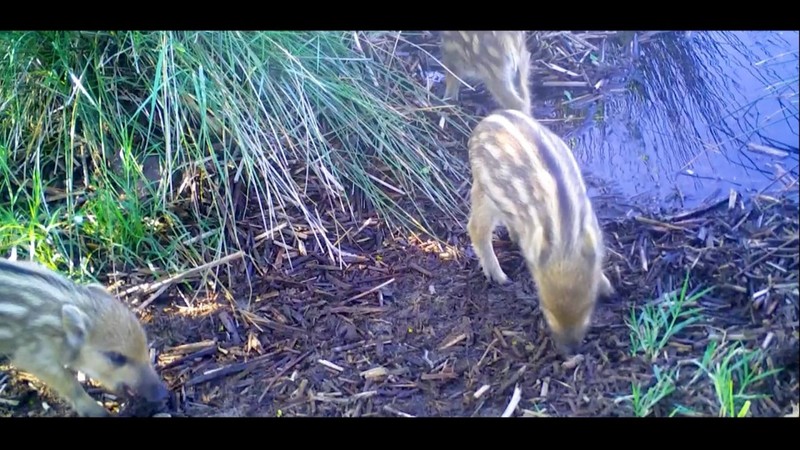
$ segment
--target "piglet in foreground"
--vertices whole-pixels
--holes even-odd
[[[527,113],[531,111],[531,97],[529,85],[530,61],[530,53],[526,45],[526,35],[524,31],[441,31],[442,63],[455,74],[446,71],[444,100],[457,100],[460,89],[459,78],[465,81],[476,80],[484,83],[487,89],[501,108],[518,110]]]
[[[473,180],[468,230],[474,250],[486,277],[500,284],[506,283],[508,278],[501,268],[492,246],[492,232],[497,225],[505,225],[512,240],[519,245],[528,269],[537,287],[541,308],[557,349],[563,354],[573,353],[583,340],[590,326],[598,296],[611,296],[615,291],[602,269],[605,255],[603,235],[586,190],[582,175],[570,148],[560,138],[527,114],[512,110],[499,110],[484,118],[474,129],[469,142],[469,156]]]
[[[79,416],[98,417],[110,416],[109,411],[92,398],[83,388],[71,371],[80,371],[119,396],[138,395],[153,403],[165,401],[169,393],[150,361],[146,334],[133,312],[100,285],[79,285],[59,274],[35,263],[0,259],[0,355],[8,356],[12,365],[33,375],[70,403]]]

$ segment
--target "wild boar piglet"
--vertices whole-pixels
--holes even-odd
[[[531,97],[529,85],[530,61],[531,56],[526,44],[526,33],[522,31],[441,31],[441,45],[442,61],[447,68],[456,74],[446,71],[444,100],[458,100],[461,84],[459,78],[466,82],[475,80],[483,83],[501,109],[514,109],[527,113],[531,112]]]
[[[121,396],[138,395],[151,402],[157,403],[167,399],[168,391],[150,360],[146,333],[138,319],[129,308],[98,284],[83,285],[74,282],[54,271],[35,263],[0,258],[0,354],[8,357],[12,366],[36,377],[69,403],[79,416],[101,417],[110,415],[109,411],[92,398],[83,388],[72,371],[81,371],[110,391]]]
[[[602,269],[605,256],[603,234],[586,190],[582,174],[571,150],[562,139],[530,116],[515,110],[501,110],[488,115],[473,130],[468,145],[469,157],[472,174],[471,203],[468,231],[474,250],[486,277],[500,284],[506,283],[509,279],[500,266],[492,246],[492,233],[497,225],[504,225],[513,241],[518,245],[537,288],[540,307],[558,350],[563,354],[574,353],[589,329],[598,296],[611,296],[615,291]]]

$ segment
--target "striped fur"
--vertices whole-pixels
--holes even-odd
[[[452,73],[446,70],[446,81],[444,100],[457,100],[460,89],[459,78],[465,81],[476,80],[483,82],[494,99],[501,108],[514,109],[529,113],[531,109],[531,96],[529,87],[530,55],[526,45],[526,35],[524,31],[441,31],[442,62]]]
[[[613,294],[614,289],[602,270],[605,255],[603,235],[587,193],[580,169],[569,147],[557,136],[530,116],[514,110],[499,110],[489,115],[476,126],[469,141],[469,155],[473,179],[471,195],[471,211],[468,228],[473,247],[487,278],[502,284],[509,280],[501,268],[492,247],[492,232],[497,225],[505,225],[511,237],[520,247],[529,270],[537,286],[541,308],[559,350],[566,353],[574,351],[587,332],[598,296]]]
[[[70,403],[80,416],[108,416],[108,411],[87,394],[75,377],[68,369],[80,371],[119,395],[135,392],[152,401],[163,401],[168,393],[150,361],[146,335],[136,316],[101,285],[79,285],[59,274],[35,263],[0,259],[0,356],[8,356],[12,365],[33,375]]]

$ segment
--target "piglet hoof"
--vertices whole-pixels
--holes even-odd
[[[504,286],[508,284],[510,280],[506,274],[502,270],[494,273],[485,273],[486,278],[490,281],[500,286]]]

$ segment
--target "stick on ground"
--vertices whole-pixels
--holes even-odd
[[[501,416],[505,418],[510,417],[516,409],[520,401],[521,397],[521,390],[518,384],[514,386],[515,388],[509,403],[505,410]]]
[[[141,291],[146,294],[157,291],[162,292],[168,286],[184,279],[190,276],[203,271],[229,262],[244,256],[244,251],[239,251],[233,254],[200,266],[166,278],[155,282],[134,287],[125,291],[123,294],[127,295],[137,291]],[[153,296],[136,308],[140,311],[152,302],[156,296]]]

